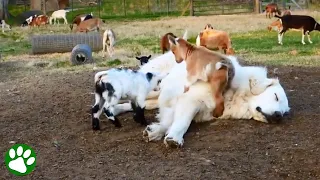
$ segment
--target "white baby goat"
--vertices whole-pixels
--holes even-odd
[[[145,73],[128,69],[113,69],[106,71],[102,71],[95,74],[95,103],[92,108],[92,127],[95,131],[100,129],[99,117],[103,111],[109,120],[117,127],[121,127],[121,123],[119,121],[115,116],[116,112],[114,106],[117,105],[120,99],[127,99],[131,100],[131,104],[134,111],[133,119],[137,122],[143,125],[147,125],[144,114],[145,106],[145,101],[147,96],[150,91],[154,90],[158,90],[162,77],[158,74],[149,72]]]

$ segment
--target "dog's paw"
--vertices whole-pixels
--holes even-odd
[[[163,136],[164,138],[164,132],[163,132],[160,124],[158,123],[154,123],[152,124],[147,126],[143,132],[143,139],[147,142],[153,141],[157,141],[162,139]]]
[[[184,142],[183,138],[178,138],[167,136],[166,136],[164,140],[164,145],[165,143],[166,147],[175,148],[180,148],[182,147]]]

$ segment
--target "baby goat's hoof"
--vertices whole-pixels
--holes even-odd
[[[96,118],[95,117],[92,121],[92,129],[95,130],[100,130],[99,120]]]

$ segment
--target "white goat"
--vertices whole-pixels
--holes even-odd
[[[5,20],[1,20],[0,23],[0,24],[2,28],[2,32],[3,34],[6,27],[8,30],[12,30],[11,29],[10,25],[6,24]]]
[[[114,46],[116,41],[116,37],[115,34],[112,29],[107,29],[103,34],[103,57],[105,57],[106,51],[105,49],[107,49],[109,56],[112,57],[114,53]]]
[[[54,20],[54,24],[56,24],[58,18],[58,25],[59,23],[59,19],[64,19],[64,24],[68,24],[66,17],[66,13],[70,11],[71,10],[65,10],[61,9],[61,10],[54,11],[51,16],[49,20],[50,24],[52,24],[52,20]]]
[[[152,72],[145,73],[128,69],[113,69],[106,71],[102,71],[95,74],[95,103],[92,108],[92,128],[96,130],[100,129],[99,118],[102,112],[106,115],[109,120],[117,127],[121,127],[119,120],[115,116],[115,110],[114,106],[118,104],[120,99],[127,99],[131,100],[131,104],[134,111],[133,119],[137,122],[143,125],[147,125],[144,114],[145,106],[145,101],[147,96],[149,92],[153,90],[157,90],[159,84],[162,78],[158,73],[150,73]]]

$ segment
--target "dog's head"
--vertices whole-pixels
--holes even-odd
[[[149,62],[149,60],[151,57],[151,55],[147,56],[136,57],[137,60],[140,61],[141,66]]]
[[[289,114],[290,108],[288,104],[288,100],[285,92],[278,79],[272,79],[269,84],[265,84],[265,89],[262,89],[262,92],[257,95],[254,95],[250,101],[250,108],[252,112],[260,113],[261,117],[263,117],[264,118],[260,120],[266,122],[278,122],[285,116]]]

